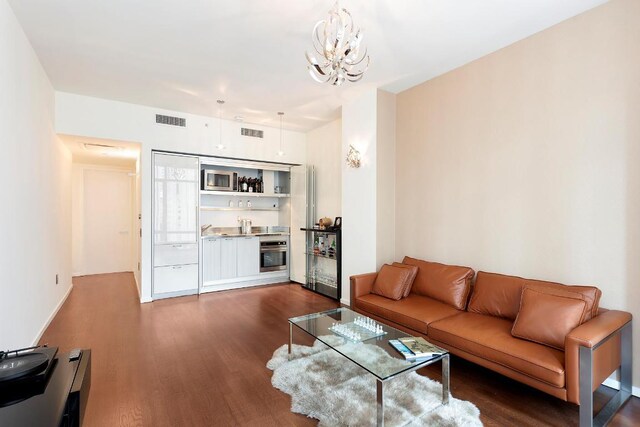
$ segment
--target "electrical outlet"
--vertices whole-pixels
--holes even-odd
[[[57,273],[55,276],[55,284],[58,285],[59,283],[59,276]]]

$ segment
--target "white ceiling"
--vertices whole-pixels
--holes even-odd
[[[313,82],[307,73],[304,52],[311,48],[310,33],[316,21],[324,18],[333,0],[233,0],[8,0],[32,43],[56,90],[70,92],[197,114],[218,116],[216,99],[225,99],[224,117],[243,115],[247,122],[278,126],[277,111],[285,111],[285,128],[307,131],[338,117],[340,106],[366,89],[378,87],[398,92],[464,64],[605,2],[600,0],[345,0],[340,4],[351,11],[357,25],[365,30],[364,44],[368,49],[372,63],[362,82],[337,87]]]

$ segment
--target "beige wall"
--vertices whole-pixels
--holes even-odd
[[[396,125],[395,121],[396,111],[396,95],[379,89],[377,93],[376,156],[376,183],[375,187],[376,197],[376,270],[380,269],[383,264],[395,261],[395,232],[394,228],[395,220],[395,167]]]
[[[444,75],[397,95],[396,256],[408,255],[486,270],[569,283],[597,284],[603,291],[601,306],[632,311],[636,319],[640,318],[640,103],[640,24],[640,0],[615,0]],[[640,327],[634,319],[634,386],[640,385]]]

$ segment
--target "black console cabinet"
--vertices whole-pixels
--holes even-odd
[[[50,427],[54,426],[67,427],[77,427],[82,425],[85,410],[91,383],[91,350],[82,350],[79,359],[69,361],[69,354],[58,354],[54,361],[54,366],[46,381],[34,387],[34,395],[23,400],[12,403],[6,400],[0,408],[0,426],[9,426]]]

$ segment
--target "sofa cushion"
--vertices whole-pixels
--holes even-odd
[[[412,293],[406,298],[396,301],[373,294],[365,295],[356,299],[355,304],[356,308],[407,327],[424,334],[427,334],[427,328],[430,323],[458,313],[460,313],[460,311],[448,305],[427,297],[420,296]]]
[[[550,346],[564,351],[565,336],[582,323],[586,314],[586,305],[583,294],[568,292],[559,292],[542,288],[537,289],[525,287],[522,294],[520,309],[512,329],[513,336]]]
[[[410,274],[409,270],[385,264],[384,263],[373,284],[371,293],[395,300],[401,299],[405,288],[407,279]]]
[[[428,326],[428,335],[436,341],[509,368],[513,370],[556,387],[562,388],[565,384],[564,352],[533,342],[519,339],[511,335],[512,323],[509,319],[464,312],[432,323]]]
[[[403,294],[403,298],[406,298],[410,293],[413,284],[417,275],[418,271],[418,267],[410,265],[394,262],[392,265],[396,267],[404,268],[409,270],[410,274],[405,282],[405,286]]]
[[[557,283],[523,278],[479,271],[477,276],[468,307],[469,312],[484,314],[515,320],[519,310],[523,287],[553,289],[579,293],[584,295],[588,310],[585,321],[597,315],[601,292],[598,288],[591,286],[568,286]]]
[[[475,272],[471,268],[458,266],[453,266],[432,262],[424,261],[409,257],[404,257],[403,264],[413,265],[418,267],[418,272],[411,290],[412,293],[433,298],[461,310],[465,309],[470,290],[470,284]]]

